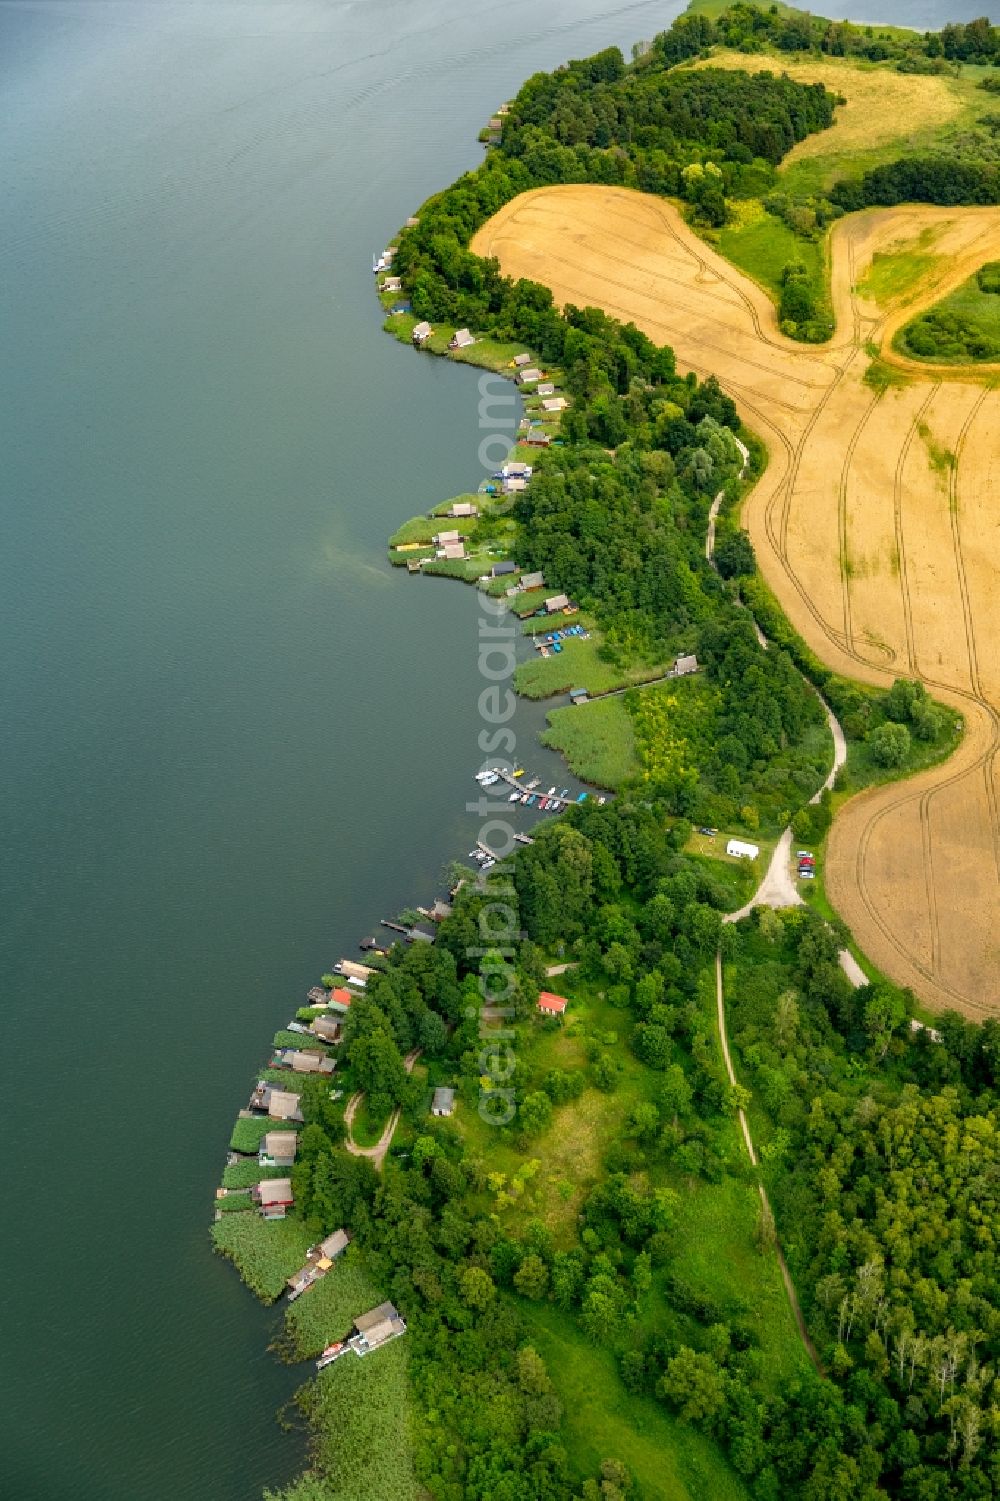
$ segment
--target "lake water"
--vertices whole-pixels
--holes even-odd
[[[464,853],[476,825],[462,810],[478,751],[474,597],[460,586],[409,578],[385,565],[384,537],[404,518],[479,481],[476,374],[412,354],[381,334],[368,260],[420,200],[480,158],[474,135],[494,106],[535,69],[661,30],[680,4],[556,0],[488,8],[452,0],[184,4],[177,0],[8,0],[0,9],[3,182],[0,554],[0,747],[2,758],[0,929],[6,1057],[3,1359],[0,1380],[3,1494],[26,1501],[245,1501],[294,1472],[301,1444],[278,1433],[273,1416],[300,1379],[266,1353],[278,1316],[260,1309],[208,1247],[207,1224],[230,1125],[269,1040],[317,974],[400,906],[434,896],[444,861]],[[892,4],[893,20],[942,21],[938,7]],[[518,722],[524,752],[543,711],[526,707]],[[983,6],[954,4],[947,12],[968,19]]]

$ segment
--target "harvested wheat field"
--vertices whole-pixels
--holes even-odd
[[[837,334],[824,348],[803,347],[781,336],[769,297],[696,237],[668,202],[619,188],[571,186],[531,191],[508,205],[476,235],[472,249],[498,258],[505,273],[546,282],[560,302],[599,306],[676,348],[679,366],[716,374],[769,447],[771,461],[744,512],[764,575],[800,633],[834,670],[882,685],[901,675],[921,678],[933,694],[966,717],[967,734],[950,762],[903,783],[862,793],[842,810],[831,834],[826,871],[830,897],[872,961],[931,1005],[978,1015],[1000,1012],[1000,603],[996,561],[1000,556],[1000,397],[986,372],[934,371],[889,353],[898,324],[964,280],[985,260],[1000,258],[1000,209],[903,208],[868,212],[840,221],[831,242]],[[873,390],[863,380],[874,344],[896,368],[893,382]],[[859,292],[876,254],[882,257],[876,297]],[[914,246],[933,249],[914,281]],[[906,271],[893,293],[893,256]]]

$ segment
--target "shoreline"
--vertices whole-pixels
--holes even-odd
[[[399,1107],[391,1119],[387,1128],[388,1135],[383,1131],[375,1144],[359,1146],[354,1143],[350,1128],[356,1112],[361,1106],[362,1095],[355,1092],[347,1103],[347,1108],[351,1118],[348,1124],[347,1150],[361,1156],[377,1156],[379,1167],[391,1142],[392,1133],[399,1118]],[[513,376],[496,367],[495,356],[491,359],[485,357],[487,350],[483,351],[484,358],[477,358],[472,352],[478,340],[465,348],[457,351],[451,351],[447,348],[431,348],[429,339],[424,345],[428,352],[440,355],[452,355],[457,363],[470,364],[482,370],[486,370],[507,380],[514,380]],[[415,558],[408,560],[404,557],[398,558],[392,557],[392,552],[407,548],[410,544],[406,541],[394,549],[390,546],[390,560],[399,567],[410,561],[418,563],[418,568],[410,571],[430,571],[432,576],[457,577],[462,581],[475,584],[479,590],[485,575],[473,575],[471,570],[464,572],[450,572],[443,568],[433,570],[427,567],[419,568],[419,560]],[[450,505],[454,512],[454,502],[442,501],[426,516],[411,518],[411,522],[405,523],[394,536],[398,536],[414,523],[444,520],[447,513],[442,514],[443,508]],[[267,1289],[276,1288],[272,1296],[266,1297],[253,1284],[240,1266],[237,1258],[233,1257],[237,1262],[237,1268],[241,1276],[264,1301],[276,1302],[284,1289],[283,1283],[275,1279],[267,1283]],[[416,321],[409,314],[396,314],[396,318],[401,318],[405,321],[393,326],[390,321],[393,316],[390,312],[385,321],[384,327],[398,338],[412,329]],[[652,686],[652,683],[662,679],[653,680],[635,684],[626,684],[617,688],[607,689],[600,693],[596,692],[592,695],[595,699],[623,695],[632,687]],[[517,443],[511,450],[511,459],[516,463],[531,463],[531,445]],[[743,505],[747,503],[759,478],[757,475],[750,483],[737,500],[729,505],[729,511],[738,515]],[[252,1154],[245,1154],[236,1162],[229,1162],[231,1167],[252,1165]],[[713,533],[719,511],[720,495],[711,510],[710,520]],[[307,1020],[303,1015],[303,1007],[296,1014],[297,1021],[301,1018],[302,1028],[311,1025],[317,1019],[315,1014]],[[436,560],[446,564],[450,562],[466,562],[471,560],[466,557],[463,546],[463,557],[451,559],[446,555],[442,558]],[[217,1209],[216,1219],[219,1224],[234,1211],[228,1209]],[[496,554],[499,562],[515,562],[514,558],[501,549]],[[796,635],[794,628],[783,612],[780,610],[782,620],[790,635]],[[408,1070],[412,1069],[417,1059],[418,1052],[408,1056],[406,1060]],[[484,502],[481,515],[484,520],[498,513],[491,513]],[[226,1192],[226,1198],[238,1195],[242,1190],[235,1186]],[[498,575],[491,570],[490,579],[495,582],[500,578],[512,577],[508,573]],[[415,538],[415,549],[419,551],[429,550],[420,542],[419,538]],[[325,1046],[319,1055],[331,1060],[333,1055]],[[503,608],[507,614],[513,613],[513,607],[504,599]],[[249,1201],[238,1200],[240,1207],[253,1212],[249,1205]],[[298,1248],[298,1244],[293,1235],[289,1235],[289,1246]],[[950,746],[942,755],[941,760],[953,753],[954,746]],[[499,603],[501,598],[500,594],[491,592],[490,596]],[[550,443],[557,441],[558,427],[550,438]],[[465,535],[472,536],[478,528],[474,525]],[[491,349],[495,348],[487,338],[481,341]],[[450,330],[447,334],[437,336],[448,338],[452,337],[455,331]],[[278,1069],[278,1079],[269,1079],[269,1082],[281,1083],[280,1072]],[[304,1257],[311,1254],[310,1249],[307,1245],[303,1250]],[[798,669],[808,682],[808,674],[806,674],[798,663]],[[558,811],[563,811],[569,804],[564,800]],[[917,775],[926,768],[918,768],[909,775]],[[290,1032],[290,1041],[294,1046],[296,1034]],[[515,570],[514,577],[519,580],[522,570]],[[357,1262],[352,1260],[347,1263],[353,1268],[357,1268]],[[398,1359],[405,1364],[405,1355],[399,1355]],[[712,557],[710,544],[707,549],[707,556]],[[808,651],[805,642],[801,642],[803,651]],[[811,802],[816,802],[820,794],[818,792]],[[478,523],[480,516],[469,518]],[[755,440],[758,444],[762,441],[753,434]],[[478,502],[470,500],[467,504],[474,505]],[[748,451],[744,448],[744,456],[748,458]],[[554,693],[539,696],[554,697]],[[304,1227],[300,1227],[302,1234],[306,1234]],[[310,1041],[310,1050],[316,1046]],[[450,519],[463,519],[456,515]],[[674,672],[663,676],[676,676]],[[406,342],[406,338],[401,338],[399,342]],[[539,360],[539,368],[545,368]],[[381,958],[385,956],[380,953],[376,957]],[[508,370],[514,367],[508,363]],[[325,1004],[319,1009],[326,1010]],[[525,354],[530,354],[530,350],[525,350]],[[504,589],[513,586],[503,585]],[[461,530],[461,528],[452,528],[451,530]],[[752,616],[754,610],[749,606]],[[219,1200],[220,1205],[226,1200]],[[836,773],[836,765],[832,775]],[[365,1270],[362,1263],[361,1271]],[[266,1069],[264,1074],[270,1074]],[[514,454],[519,455],[515,460]],[[376,964],[376,968],[383,967]],[[758,571],[757,578],[761,577]],[[241,1116],[246,1114],[241,1111]],[[324,977],[324,983],[328,977]],[[458,500],[463,503],[462,498]],[[860,796],[861,792],[855,794]]]

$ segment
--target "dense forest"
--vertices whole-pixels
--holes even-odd
[[[671,65],[698,57],[714,44],[752,53],[767,45],[785,54],[809,52],[836,57],[854,57],[867,62],[894,62],[905,71],[941,71],[946,63],[955,61],[992,65],[1000,59],[1000,30],[985,17],[965,23],[949,23],[940,31],[921,33],[904,29],[827,19],[799,9],[738,3],[728,7],[715,19],[701,15],[683,15],[652,43],[652,51]]]

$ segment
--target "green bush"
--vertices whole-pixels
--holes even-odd
[[[1000,261],[992,261],[983,265],[977,273],[976,279],[981,291],[988,294],[1000,294]]]
[[[903,766],[909,756],[911,741],[909,732],[905,725],[888,721],[868,734],[868,742],[873,759],[878,765],[888,768],[897,768]]]

